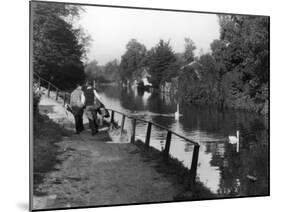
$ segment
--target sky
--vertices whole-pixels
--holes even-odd
[[[219,30],[218,17],[213,14],[192,13],[148,10],[134,9],[114,8],[90,6],[84,6],[85,12],[82,14],[78,24],[89,34],[90,34],[93,40],[88,55],[89,61],[96,60],[98,64],[103,65],[110,61],[117,59],[120,61],[121,57],[126,51],[126,44],[133,38],[137,39],[137,41],[145,45],[148,50],[156,45],[160,39],[169,40],[172,47],[175,52],[184,52],[184,38],[187,37],[191,38],[194,42],[197,48],[194,53],[198,55],[202,49],[204,53],[210,51],[210,43],[215,39],[219,39]]]

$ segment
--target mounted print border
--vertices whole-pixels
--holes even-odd
[[[30,1],[30,211],[36,211],[160,203],[251,197],[270,196],[270,136],[269,132],[270,82],[270,17],[262,15],[236,14],[152,8],[58,2]]]

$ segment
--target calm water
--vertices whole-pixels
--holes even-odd
[[[190,139],[200,143],[200,148],[197,175],[200,182],[201,182],[214,193],[224,196],[234,196],[261,195],[268,194],[268,146],[269,142],[268,131],[268,121],[266,117],[255,114],[232,110],[226,110],[222,111],[212,108],[202,107],[180,103],[179,109],[181,116],[177,122],[173,115],[176,110],[176,101],[168,96],[155,93],[139,93],[135,90],[131,89],[126,89],[115,86],[99,86],[99,91],[106,106],[109,108],[124,112],[130,115],[155,122],[168,128]],[[192,155],[193,146],[179,138],[172,135],[171,154],[183,162],[185,166],[190,167]],[[151,140],[151,145],[160,150],[165,146],[166,132],[156,127],[152,127]],[[238,129],[240,133],[240,139],[239,152],[236,151],[236,144],[230,144],[228,140],[229,135],[235,135]],[[146,131],[146,125],[143,123],[137,123],[136,134],[137,138],[145,139]],[[131,121],[126,121],[125,127],[129,129],[131,125]],[[250,180],[251,177],[255,177],[256,181]],[[122,117],[115,117],[120,120]]]

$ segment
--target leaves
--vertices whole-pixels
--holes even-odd
[[[33,20],[33,55],[34,71],[38,73],[48,80],[52,81],[55,84],[62,88],[68,89],[73,87],[78,82],[84,80],[83,63],[83,58],[85,55],[86,47],[88,38],[78,29],[74,29],[70,20],[78,17],[82,7],[72,6],[68,6],[65,4],[61,4],[38,2],[32,2]]]
[[[144,67],[144,64],[147,51],[146,52],[146,47],[135,39],[131,39],[126,46],[126,51],[124,55],[122,56],[120,66],[120,76],[123,81],[126,81],[132,79],[134,71],[135,72],[136,72]]]
[[[165,77],[166,72],[169,72],[168,68],[175,62],[176,62],[176,57],[169,43],[170,42],[164,42],[164,40],[160,40],[158,44],[153,48],[150,50],[147,64],[148,64],[149,71],[151,75],[151,82],[152,82],[154,86],[159,86],[159,84],[165,80],[166,76]],[[171,75],[171,73],[168,74]]]
[[[205,103],[209,102],[229,107],[241,108],[260,111],[262,110],[261,106],[267,102],[268,98],[268,93],[269,53],[269,19],[265,17],[249,16],[231,15],[219,15],[220,33],[220,39],[214,40],[211,44],[212,53],[203,55],[199,58],[199,62],[202,66],[201,74],[203,78],[199,81],[193,77],[196,72],[200,71],[197,67],[186,72],[181,79],[185,84],[183,91],[185,92],[183,95],[187,96],[187,101]]]
[[[185,38],[184,41],[185,39],[185,46],[184,57],[187,64],[193,61],[194,59],[194,51],[196,48],[196,47],[193,41],[189,38]]]

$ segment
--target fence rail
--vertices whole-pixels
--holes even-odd
[[[146,151],[150,146],[150,140],[152,127],[157,127],[167,131],[166,141],[165,146],[163,152],[163,158],[164,162],[168,162],[170,157],[170,148],[173,135],[178,137],[193,145],[194,146],[192,156],[191,166],[189,176],[189,185],[192,190],[195,184],[199,153],[199,149],[200,147],[199,143],[193,141],[163,126],[153,122],[135,117],[134,116],[130,116],[119,111],[112,109],[108,109],[111,113],[111,123],[115,123],[115,113],[122,115],[121,128],[121,134],[123,133],[125,124],[126,118],[132,120],[132,131],[131,135],[130,142],[134,144],[136,139],[136,130],[137,122],[147,123],[147,129],[144,144]],[[60,92],[63,99],[63,105],[70,102],[70,93],[61,90],[50,82],[42,78],[38,74],[34,73],[34,79],[37,81],[40,91],[42,82],[47,83],[47,94],[50,98],[50,91],[52,90],[56,91],[55,100],[59,100],[58,99]]]
[[[58,101],[58,99],[60,96],[63,101],[63,105],[64,105],[70,102],[70,93],[65,91],[63,91],[53,84],[47,80],[38,75],[39,74],[34,73],[34,81],[36,81],[38,85],[39,89],[40,92],[43,86],[42,86],[44,83],[47,88],[47,96],[50,97],[50,93],[51,91],[55,91],[55,100]]]
[[[193,145],[194,147],[193,151],[189,178],[190,186],[192,188],[195,183],[196,179],[197,167],[198,163],[199,151],[200,146],[199,143],[193,141],[163,126],[153,122],[146,120],[127,115],[119,111],[117,111],[113,109],[107,109],[112,112],[111,113],[111,120],[112,124],[114,122],[114,118],[116,113],[122,115],[121,133],[124,129],[125,118],[133,120],[132,121],[132,134],[130,140],[131,143],[135,143],[136,127],[136,123],[137,121],[145,123],[147,123],[147,128],[146,135],[144,143],[145,147],[145,149],[148,149],[150,145],[150,140],[152,128],[152,126],[160,128],[166,131],[167,131],[166,141],[163,153],[163,160],[167,163],[170,157],[170,148],[172,139],[172,135],[176,136],[180,138]]]

